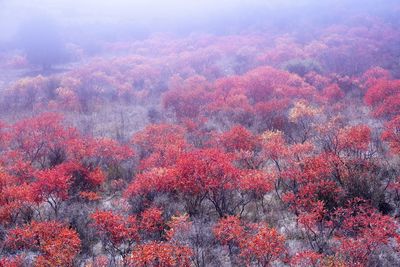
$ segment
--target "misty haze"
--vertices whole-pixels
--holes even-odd
[[[112,0],[0,0],[0,267],[242,267],[359,267],[400,266],[400,2],[396,0],[197,0]]]

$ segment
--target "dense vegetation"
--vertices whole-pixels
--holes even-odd
[[[241,34],[223,35],[193,34],[187,37],[157,34],[140,41],[102,43],[96,56],[89,55],[77,45],[67,45],[69,52],[77,61],[59,72],[24,75],[33,66],[23,54],[7,51],[0,54],[2,75],[0,138],[0,266],[10,267],[29,266],[286,266],[400,266],[400,236],[399,231],[400,195],[400,30],[389,21],[376,17],[357,17],[340,24],[312,28],[307,35],[259,30],[249,30]]]

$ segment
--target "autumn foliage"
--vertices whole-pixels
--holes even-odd
[[[395,18],[364,16],[349,17],[345,11],[338,19],[330,18],[321,25],[312,21],[295,25],[255,26],[239,33],[178,35],[156,34],[133,41],[96,42],[96,51],[88,52],[77,44],[69,44],[82,60],[56,72],[36,75],[31,71],[10,71],[10,66],[29,68],[20,52],[0,53],[0,71],[7,79],[0,82],[0,267],[38,266],[132,267],[273,266],[323,267],[332,266],[400,266],[400,102],[399,51],[400,35]]]
[[[37,251],[39,254],[35,260],[34,266],[73,266],[74,260],[80,249],[80,240],[78,234],[74,231],[65,226],[60,223],[53,221],[47,222],[33,222],[29,225],[14,229],[8,233],[6,241],[7,246],[13,249],[32,251]]]

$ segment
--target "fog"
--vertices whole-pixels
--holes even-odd
[[[302,42],[314,37],[316,30],[343,23],[350,23],[357,18],[363,18],[361,23],[366,23],[369,16],[375,16],[393,25],[399,25],[397,1],[393,0],[382,2],[373,0],[363,1],[359,0],[349,1],[344,0],[336,1],[331,0],[327,1],[305,0],[296,1],[290,0],[281,1],[277,0],[266,1],[256,0],[185,1],[181,0],[163,1],[159,0],[139,1],[117,0],[113,1],[77,0],[70,1],[64,0],[55,1],[47,0],[18,0],[12,1],[2,0],[0,4],[0,50],[7,51],[23,51],[29,61],[34,64],[40,61],[43,66],[64,61],[68,58],[63,47],[68,44],[82,48],[84,52],[91,55],[97,53],[102,43],[121,42],[143,40],[156,33],[167,34],[183,37],[196,33],[219,35],[231,35],[255,32],[266,32],[277,35],[290,34]],[[46,59],[38,60],[46,55]]]
[[[251,27],[256,28],[272,24],[278,30],[285,26],[284,30],[289,30],[305,23],[331,23],[356,14],[384,14],[388,17],[397,11],[393,7],[397,1],[392,0],[382,1],[341,1],[289,0],[282,1],[276,0],[265,1],[259,0],[226,0],[214,1],[210,0],[194,1],[175,0],[171,1],[154,0],[144,1],[114,0],[116,1],[74,0],[70,1],[64,0],[53,1],[49,0],[1,0],[0,5],[0,42],[4,44],[13,41],[22,25],[32,17],[50,17],[60,28],[61,34],[66,41],[77,42],[88,39],[98,38],[109,39],[126,39],[143,37],[155,32],[170,32],[178,34],[187,34],[192,32],[227,33],[236,33]]]

